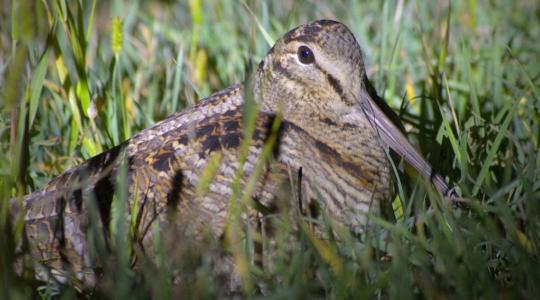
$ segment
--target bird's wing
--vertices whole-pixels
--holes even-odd
[[[416,169],[423,177],[433,183],[439,192],[444,196],[455,197],[455,192],[449,188],[445,181],[422,155],[419,151],[415,149],[403,133],[403,129],[400,126],[399,118],[395,114],[382,99],[377,96],[373,88],[365,76],[364,83],[367,89],[360,96],[360,102],[364,112],[375,128],[384,144],[400,156],[404,158],[406,162]]]
[[[222,231],[228,206],[228,200],[232,192],[231,186],[239,166],[243,166],[244,174],[240,179],[241,184],[245,184],[257,164],[264,144],[267,140],[274,116],[261,113],[257,119],[250,144],[247,150],[243,164],[239,160],[244,133],[244,123],[242,111],[242,86],[236,86],[202,100],[196,107],[174,115],[139,133],[129,140],[61,174],[40,190],[24,198],[26,243],[34,260],[48,267],[56,279],[77,278],[83,286],[92,284],[95,278],[94,272],[95,262],[90,258],[87,232],[92,222],[97,222],[97,228],[103,231],[102,240],[107,241],[113,197],[121,182],[126,184],[129,203],[125,207],[127,216],[137,207],[137,237],[143,245],[151,242],[150,224],[157,220],[166,223],[161,214],[171,207],[182,215],[177,219],[184,221],[183,228],[196,232],[207,226],[218,235]],[[205,193],[201,194],[197,188],[202,174],[215,153],[220,153],[220,163]],[[258,183],[252,194],[263,197],[272,193],[272,189],[260,186],[270,184]],[[49,271],[37,275],[43,279],[51,278]]]

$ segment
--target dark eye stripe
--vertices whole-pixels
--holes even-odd
[[[328,73],[326,75],[329,83],[338,95],[343,96],[343,89],[340,83],[335,77]]]
[[[314,54],[313,53],[311,49],[306,46],[300,46],[298,49],[297,54],[300,62],[304,64],[312,64],[315,60]]]
[[[341,100],[350,105],[352,105],[355,103],[352,103],[348,100],[347,99],[344,94],[344,90],[342,85],[340,81],[335,77],[331,74],[326,71],[320,66],[316,63],[315,62],[315,67],[325,75],[328,81],[328,82],[334,91],[340,96]]]

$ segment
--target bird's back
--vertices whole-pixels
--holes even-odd
[[[256,121],[251,141],[243,162],[239,161],[242,142],[244,138],[243,99],[243,85],[237,85],[202,100],[199,104],[188,110],[175,114],[134,136],[129,140],[61,174],[40,190],[24,198],[23,207],[25,211],[25,231],[31,255],[35,261],[48,268],[37,277],[47,280],[49,268],[55,278],[64,281],[72,274],[84,285],[92,285],[95,280],[94,270],[96,263],[91,259],[86,236],[91,221],[89,213],[93,206],[98,222],[98,226],[106,239],[110,225],[111,206],[117,187],[127,186],[128,194],[125,216],[131,219],[130,212],[136,212],[136,231],[134,239],[144,247],[152,248],[152,232],[150,225],[156,222],[163,226],[172,225],[165,212],[175,212],[174,226],[181,229],[179,235],[196,239],[202,230],[209,230],[218,239],[223,232],[233,181],[240,165],[244,171],[239,184],[244,185],[257,163],[274,121],[274,115],[260,113]],[[257,183],[253,195],[263,202],[272,197],[276,189],[272,184],[273,180]],[[202,193],[198,188],[202,174],[211,160],[219,162],[206,190]],[[263,170],[269,170],[269,164],[262,164]]]

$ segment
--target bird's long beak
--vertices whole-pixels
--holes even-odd
[[[404,158],[406,162],[416,169],[422,176],[434,184],[440,193],[444,196],[450,196],[451,191],[444,180],[432,167],[419,152],[415,149],[402,132],[392,121],[388,115],[383,110],[381,106],[387,106],[383,108],[389,108],[377,95],[365,77],[366,89],[363,90],[359,98],[359,101],[363,112],[378,133],[383,143],[399,155]]]

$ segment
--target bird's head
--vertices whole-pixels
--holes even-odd
[[[362,52],[354,36],[346,26],[336,21],[321,20],[300,26],[290,31],[279,39],[260,64],[257,73],[255,84],[258,97],[262,100],[262,109],[273,112],[280,112],[286,120],[306,126],[321,119],[329,119],[335,122],[354,111],[354,107],[359,108],[358,97],[363,88],[362,79],[365,72]]]

